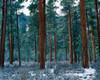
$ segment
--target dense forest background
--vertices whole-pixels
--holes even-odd
[[[80,10],[81,12],[82,8],[80,8],[81,1],[70,0],[72,1],[66,0],[62,0],[60,1],[60,5],[63,6],[61,15],[58,14],[56,10],[59,8],[54,4],[58,1],[56,0],[47,0],[45,6],[45,37],[45,48],[44,52],[46,62],[47,61],[62,61],[67,60],[65,61],[70,61],[71,65],[74,62],[81,62],[83,58],[81,57],[83,56],[82,53],[86,53],[86,52],[82,50],[82,39],[82,35],[84,36],[85,34],[82,33],[82,29],[81,24],[82,23],[81,19]],[[2,0],[0,3],[0,30],[1,40],[2,38],[2,26],[4,23],[6,27],[5,30],[5,52],[4,57],[5,55],[4,61],[10,61],[11,64],[13,64],[13,61],[19,60],[29,61],[33,60],[36,61],[40,61],[40,58],[39,53],[40,55],[39,48],[39,1],[37,0],[32,0],[30,5],[27,7],[30,11],[30,15],[28,16],[27,16],[22,12],[18,12],[25,6],[21,6],[21,4],[25,1],[23,0],[17,0],[19,1],[13,0]],[[92,62],[92,61],[96,62],[96,58],[97,60],[100,58],[99,55],[99,46],[100,41],[99,40],[100,36],[100,31],[99,22],[98,22],[100,17],[99,12],[100,14],[99,4],[100,2],[96,0],[86,0],[85,3],[85,8],[86,26],[86,38],[85,42],[87,42],[83,44],[87,46],[88,56],[87,55],[89,61]],[[3,15],[4,17],[4,22],[5,20],[5,15],[6,17],[6,22],[2,23]],[[3,10],[4,8],[4,15],[2,14]],[[2,47],[2,42],[1,45]]]
[[[0,0],[0,53],[0,80],[100,80],[100,27],[100,1],[98,0],[31,0],[29,4],[27,0]],[[28,16],[25,13],[25,7],[28,5],[27,10],[30,12]],[[27,3],[28,4],[26,6],[25,3]]]

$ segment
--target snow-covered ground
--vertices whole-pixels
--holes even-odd
[[[0,80],[100,80],[100,76],[99,78],[100,72],[100,67],[99,63],[94,64],[94,63],[90,65],[92,66],[88,69],[86,69],[82,68],[81,64],[76,63],[72,64],[69,64],[69,62],[55,62],[57,63],[53,62],[46,62],[46,64],[45,69],[40,70],[39,67],[39,63],[37,63],[30,61],[32,62],[22,62],[22,66],[20,67],[18,66],[18,62],[14,62],[14,64],[13,65],[9,65],[9,63],[7,62],[5,63],[5,67],[4,69],[0,68]]]

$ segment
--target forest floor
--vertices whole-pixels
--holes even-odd
[[[8,61],[7,63],[6,61],[5,66],[4,68],[0,68],[0,80],[100,80],[100,64],[98,61],[95,65],[94,63],[90,64],[90,68],[86,69],[82,68],[82,65],[77,63],[71,64],[68,63],[70,62],[55,62],[57,63],[53,62],[46,62],[46,66],[45,67],[47,68],[40,70],[39,65],[39,63],[37,63],[30,61],[32,62],[22,62],[22,66],[20,67],[18,66],[18,62],[14,62],[14,64],[13,65],[9,65]]]

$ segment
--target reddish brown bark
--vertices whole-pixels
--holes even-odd
[[[45,39],[44,44],[44,59],[46,62],[46,37],[45,24],[45,18],[46,20],[45,15],[45,0],[43,0],[43,21],[44,33],[44,41]]]
[[[6,1],[2,0],[2,18],[1,31],[1,41],[0,45],[1,43],[0,50],[0,66],[1,66],[2,54],[2,42],[3,36],[3,32],[4,20],[4,6],[5,2]]]
[[[13,40],[12,27],[12,19],[11,15],[12,17],[11,12],[12,6],[11,5],[12,1],[10,0],[10,32],[11,30],[10,35],[10,64],[13,64]]]
[[[96,20],[97,32],[98,39],[99,49],[99,57],[100,55],[100,36],[99,23],[98,13],[97,0],[95,0],[95,8]]]
[[[50,62],[52,62],[52,45],[51,40],[52,42],[51,37],[49,32],[48,34],[49,38],[48,36],[49,42],[49,50],[50,58]],[[49,30],[49,24],[47,20],[48,28]]]
[[[34,34],[34,38],[35,44],[34,42],[35,50],[35,63],[36,61],[36,51],[37,53],[36,48],[36,34]]]
[[[56,35],[54,31],[54,46],[55,58],[55,63],[56,61]]]
[[[18,54],[19,62],[19,66],[21,66],[20,54],[20,50],[19,37],[19,32],[18,19],[17,9],[16,7],[16,11],[17,23],[17,40],[18,50]],[[13,43],[14,43],[14,42],[13,41]]]
[[[90,35],[89,34],[90,34],[89,30],[89,26],[88,19],[87,10],[86,13],[86,21],[88,30],[88,41],[89,51],[88,49],[89,54],[89,58],[90,62],[92,61],[91,52],[91,44]]]
[[[73,58],[72,49],[72,41],[71,28],[71,23],[70,10],[70,5],[69,3],[69,8],[68,15],[69,27],[69,46],[70,58],[70,64],[74,63],[73,62]]]
[[[86,27],[86,23],[85,10],[85,0],[80,0],[80,8],[81,16],[81,20],[82,34],[82,45],[83,59],[83,66],[84,68],[88,68],[89,67],[88,60],[88,55],[87,44],[87,40]]]
[[[65,50],[66,56],[66,62],[67,60],[67,46],[65,46]],[[64,43],[66,44],[65,34],[64,37]]]
[[[52,62],[52,49],[50,36],[49,34],[49,48],[50,58],[50,62]]]
[[[2,49],[2,54],[1,63],[1,67],[4,67],[4,60],[5,48],[5,39],[6,31],[6,27],[7,15],[7,6],[8,0],[7,0],[3,3],[5,3],[4,12],[5,10],[4,15],[4,20],[3,24],[4,22],[3,28],[2,41],[2,45],[1,43]]]
[[[74,42],[74,62],[77,62],[77,56],[75,50],[75,40]]]
[[[45,27],[43,27],[43,14],[42,9],[43,11],[42,4],[42,0],[39,0],[39,44],[40,58],[40,69],[46,68],[45,67],[44,54],[44,45],[45,37],[45,33],[44,30],[45,32]]]
[[[92,42],[92,46],[93,56],[93,60],[96,64],[96,58],[95,45],[95,41],[94,30],[93,26],[93,22],[92,20],[91,27],[91,32]]]

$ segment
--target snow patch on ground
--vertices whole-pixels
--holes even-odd
[[[100,65],[96,64],[93,65],[93,67],[91,67],[87,69],[82,68],[82,65],[78,63],[69,64],[69,62],[46,62],[46,68],[41,70],[40,71],[39,63],[37,63],[33,61],[29,62],[24,62],[23,60],[22,65],[21,67],[18,66],[18,62],[14,62],[14,65],[9,65],[9,63],[7,62],[5,63],[5,67],[4,69],[0,68],[0,80],[100,80],[100,76],[99,78],[100,72]],[[96,65],[96,68],[94,67]]]
[[[96,78],[95,77],[96,70],[91,68],[87,69],[84,69],[84,73],[67,73],[64,75],[69,76],[75,76],[78,77],[76,76],[80,77],[81,80],[90,80],[92,78]],[[91,76],[92,76],[93,77],[91,77]]]

